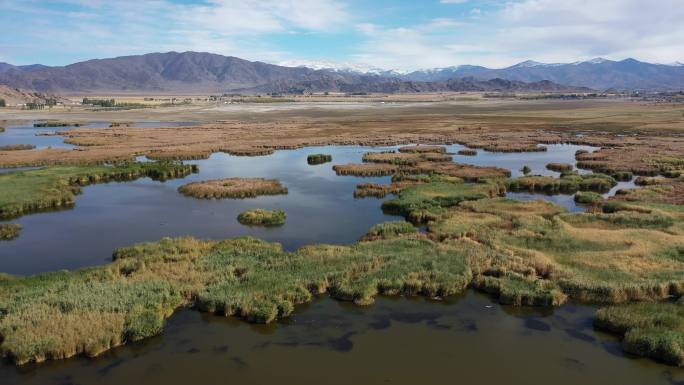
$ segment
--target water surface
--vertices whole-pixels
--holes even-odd
[[[78,358],[18,368],[8,365],[0,366],[2,384],[108,384],[117,385],[129,383],[160,384],[328,384],[332,385],[375,384],[412,385],[416,384],[601,385],[663,385],[681,384],[684,380],[684,370],[665,366],[648,360],[623,356],[616,338],[595,331],[592,326],[593,308],[574,305],[542,310],[502,307],[483,295],[470,292],[446,302],[431,302],[420,299],[379,298],[376,305],[364,308],[324,298],[301,308],[290,319],[271,325],[251,325],[239,320],[184,310],[171,318],[162,336],[115,349],[96,359]]]

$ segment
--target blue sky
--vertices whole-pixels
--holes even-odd
[[[168,51],[205,51],[276,63],[295,63],[321,60],[407,70],[465,64],[476,64],[501,67],[529,59],[545,62],[569,62],[597,57],[620,59],[631,57],[652,62],[669,63],[684,60],[684,7],[681,0],[652,0],[646,8],[641,0],[285,0],[0,0],[0,60],[14,64],[34,64],[63,65],[88,59]]]

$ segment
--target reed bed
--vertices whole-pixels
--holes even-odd
[[[34,123],[33,126],[37,128],[42,128],[63,127],[79,127],[82,125],[81,123],[71,122],[49,121],[48,122],[44,122]]]
[[[663,177],[653,177],[639,176],[634,180],[634,184],[638,186],[647,186],[663,184],[667,182],[667,179]]]
[[[427,145],[413,145],[411,146],[404,146],[399,148],[398,151],[404,153],[446,153],[446,147],[441,146]]]
[[[36,146],[35,145],[23,144],[17,144],[13,145],[4,145],[0,146],[0,151],[14,151],[31,150],[36,148]]]
[[[15,239],[19,237],[22,227],[20,224],[0,224],[0,241],[7,241]]]
[[[384,163],[398,165],[414,165],[422,160],[421,154],[416,152],[398,152],[390,151],[388,152],[369,152],[364,154],[362,158],[362,162],[373,163]]]
[[[281,210],[250,209],[252,210],[247,210],[239,214],[237,218],[238,222],[244,225],[251,226],[260,226],[271,227],[284,225],[287,217],[285,211]]]
[[[676,302],[631,304],[623,306],[614,306],[600,309],[597,313],[594,325],[599,329],[622,335],[622,346],[625,351],[635,355],[652,358],[676,366],[684,367],[684,301],[680,300]]]
[[[477,150],[473,149],[462,149],[457,152],[458,155],[469,156],[476,156],[477,154]]]
[[[574,167],[572,164],[568,163],[550,163],[546,165],[547,169],[552,171],[561,172],[567,172],[572,171]]]
[[[179,192],[187,196],[202,199],[222,199],[226,198],[235,199],[253,198],[258,196],[267,195],[278,195],[287,194],[288,190],[279,181],[274,179],[254,178],[228,178],[190,183],[179,187]]]
[[[388,176],[397,173],[400,169],[398,165],[383,163],[364,163],[360,164],[333,165],[333,169],[337,175],[344,176],[356,176],[367,177]]]
[[[579,204],[590,205],[598,205],[602,203],[604,199],[603,196],[597,193],[588,191],[586,192],[579,191],[574,196],[574,201]]]
[[[524,176],[510,180],[507,187],[512,191],[519,191],[540,192],[550,194],[558,194],[562,193],[569,194],[579,191],[590,191],[604,193],[608,192],[613,187],[617,185],[617,181],[611,177],[603,174],[586,174],[582,175],[575,173],[570,173],[566,174],[562,174],[560,178],[556,178],[547,176]]]
[[[251,322],[270,322],[289,315],[297,304],[308,302],[316,295],[326,293],[337,299],[367,306],[378,295],[418,295],[442,297],[462,292],[469,286],[493,295],[502,303],[520,306],[556,306],[568,300],[612,305],[680,298],[684,292],[684,216],[679,205],[653,203],[669,197],[660,186],[650,186],[649,201],[618,202],[625,206],[613,213],[571,213],[547,201],[518,201],[495,196],[506,192],[503,180],[467,184],[450,177],[400,174],[403,182],[420,182],[400,190],[397,199],[386,202],[383,208],[398,212],[414,222],[427,222],[428,234],[421,234],[408,222],[390,222],[373,227],[360,243],[349,245],[310,245],[293,252],[284,252],[280,245],[247,238],[218,241],[202,241],[191,238],[166,239],[116,250],[112,264],[71,272],[58,272],[29,277],[0,276],[0,353],[18,363],[64,358],[79,354],[95,356],[112,347],[161,333],[165,320],[176,308],[187,306],[220,315],[239,317]],[[680,340],[665,334],[652,334],[648,328],[625,330],[626,350],[680,365],[673,355],[656,355]],[[651,316],[655,311],[626,307],[624,311],[629,317]],[[667,308],[658,314],[670,314],[674,323],[684,322],[684,316]],[[644,350],[633,346],[652,346]]]
[[[611,175],[615,180],[620,181],[631,181],[633,178],[633,173],[628,171],[618,171],[620,172],[616,172]]]
[[[0,126],[0,133],[4,133],[6,131],[5,127]]]
[[[81,187],[89,184],[132,180],[143,177],[149,177],[156,180],[162,180],[183,177],[197,171],[197,166],[184,164],[176,162],[143,162],[141,163],[126,163],[114,166],[66,166],[48,167],[43,169],[6,173],[0,174],[0,218],[8,218],[17,217],[28,213],[73,206],[77,195],[82,192]]]
[[[386,222],[373,226],[362,239],[362,241],[372,241],[382,239],[390,239],[409,234],[414,234],[418,233],[418,229],[410,223],[405,221],[389,221],[391,222]]]
[[[328,154],[312,154],[307,156],[307,163],[310,165],[317,165],[332,162],[332,155]]]
[[[0,323],[0,353],[19,364],[71,357],[78,354],[96,356],[115,346],[159,334],[167,317],[178,307],[188,306],[220,315],[241,317],[251,322],[266,323],[289,315],[297,304],[310,301],[314,295],[327,292],[334,298],[369,305],[378,294],[442,296],[463,292],[472,278],[466,258],[486,258],[485,253],[469,244],[439,246],[431,241],[398,237],[346,246],[310,246],[293,253],[283,251],[279,245],[246,238],[215,242],[200,241],[190,238],[167,239],[117,250],[111,265],[70,272],[58,272],[23,278],[4,276],[0,280],[0,308],[4,309]]]

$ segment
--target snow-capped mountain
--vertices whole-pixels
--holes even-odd
[[[547,80],[560,84],[589,87],[596,89],[638,89],[661,90],[679,90],[684,89],[684,65],[680,62],[667,65],[646,63],[631,58],[619,61],[599,58],[569,63],[545,63],[529,60],[505,68],[493,69],[479,66],[465,65],[434,69],[418,70],[401,76],[403,80],[426,81],[442,81],[453,78],[471,77],[482,80],[497,78],[516,81],[533,82]]]
[[[360,63],[342,62],[338,62],[323,60],[289,60],[275,63],[275,64],[286,67],[304,67],[316,70],[326,70],[336,72],[341,72],[357,74],[364,74],[386,76],[400,76],[409,72],[392,69],[384,69]]]

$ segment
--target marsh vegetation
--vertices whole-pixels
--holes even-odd
[[[307,163],[310,165],[317,165],[327,163],[332,161],[332,155],[328,154],[312,154],[307,156]]]
[[[227,122],[196,128],[143,130],[127,127],[97,132],[87,129],[70,134],[69,142],[86,151],[35,151],[38,155],[9,155],[4,164],[27,165],[39,162],[98,162],[144,154],[153,159],[194,159],[220,151],[236,155],[260,155],[311,144],[399,145],[409,143],[427,143],[365,154],[362,163],[334,165],[337,175],[392,176],[392,184],[359,183],[354,196],[393,197],[382,204],[382,209],[408,219],[375,225],[359,242],[348,245],[315,244],[289,252],[277,244],[246,237],[212,242],[189,237],[167,238],[116,250],[112,263],[104,266],[23,277],[4,275],[0,276],[0,352],[18,363],[63,358],[82,353],[93,357],[114,346],[159,334],[167,317],[180,307],[190,307],[215,314],[240,317],[252,322],[267,323],[290,315],[295,307],[321,294],[360,305],[371,304],[378,295],[424,296],[439,299],[462,292],[469,287],[488,293],[502,303],[517,306],[558,306],[568,301],[605,305],[596,318],[596,326],[624,336],[624,350],[682,366],[681,296],[684,291],[684,232],[681,142],[668,136],[638,138],[601,133],[577,136],[545,129],[553,119],[540,117],[535,121],[546,130],[524,127],[529,117],[483,115],[476,120],[503,124],[503,128],[465,126],[454,131],[454,121],[434,127],[435,119],[422,117],[393,120],[396,136],[381,128],[369,135],[371,123],[360,124],[362,130],[348,129],[347,121],[330,125],[333,135],[317,125],[255,123],[247,127]],[[81,185],[116,178],[104,171],[128,166],[65,166],[1,175],[0,190],[2,213],[10,217],[34,209],[72,203]],[[566,164],[554,168],[563,173],[558,177],[530,175],[511,179],[510,169],[453,163],[445,147],[436,144],[455,143],[495,152],[544,152],[550,143],[573,143],[602,147],[596,151],[577,152],[577,167],[596,171],[589,174],[570,173]],[[203,198],[246,197],[287,191],[278,181],[261,190],[232,179],[190,183],[178,189],[185,194]],[[573,213],[545,200],[519,201],[503,197],[509,191],[575,195],[576,202],[593,205],[589,212]],[[624,189],[609,199],[602,196],[622,181],[632,180],[633,175],[652,177],[638,189]],[[582,122],[568,119],[551,127],[581,127]],[[418,131],[417,126],[431,128],[427,133]]]
[[[267,227],[284,225],[287,217],[285,211],[281,210],[250,209],[243,212],[238,215],[237,220],[242,224],[250,226],[263,226]]]
[[[0,241],[7,241],[12,240],[18,237],[21,231],[22,226],[18,224],[0,224]]]
[[[180,192],[185,195],[196,198],[205,199],[221,199],[225,198],[236,199],[252,198],[263,195],[274,195],[287,194],[288,190],[278,181],[273,179],[255,178],[228,178],[224,179],[189,183],[178,188]]]
[[[143,177],[148,177],[158,181],[186,176],[193,172],[197,172],[197,167],[176,162],[144,162],[142,163],[125,163],[120,165],[104,166],[61,166],[0,174],[0,218],[10,218],[20,216],[27,213],[73,206],[77,195],[82,192],[82,187],[91,184],[131,180]]]

